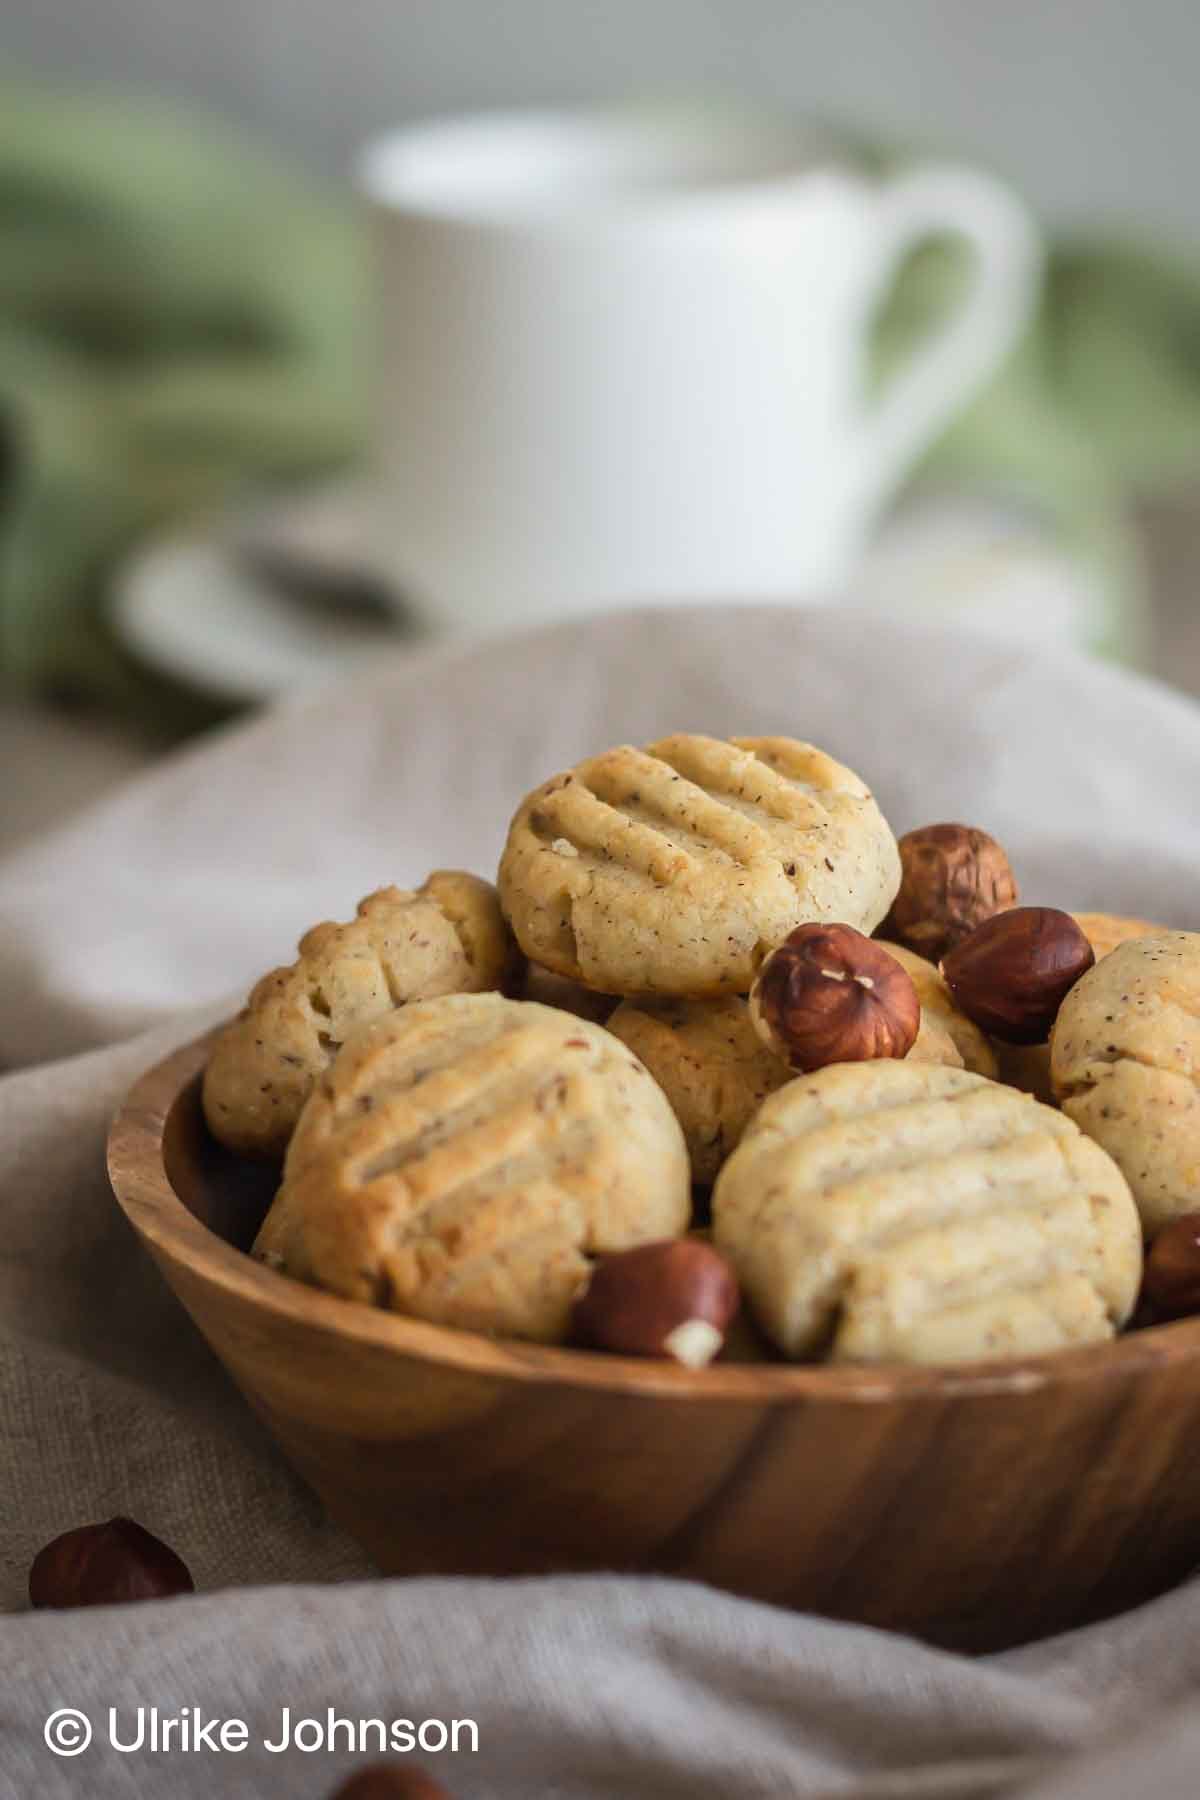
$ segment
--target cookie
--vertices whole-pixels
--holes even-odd
[[[648,1000],[623,1002],[608,1020],[609,1029],[641,1058],[667,1096],[684,1131],[696,1184],[710,1186],[764,1100],[794,1076],[788,1066],[764,1044],[754,1027],[748,1003],[738,995],[715,1000]],[[916,985],[922,1008],[920,1030],[907,1060],[971,1068],[989,1076],[995,1074],[995,1061],[984,1034],[955,1007],[949,990],[933,965],[899,946],[881,945],[905,967]]]
[[[921,1006],[921,1023],[917,1038],[908,1055],[907,1061],[933,1063],[962,1068],[992,1078],[997,1074],[996,1056],[985,1034],[956,1005],[950,990],[937,968],[921,956],[902,946],[888,942],[879,944],[907,971],[914,983]]]
[[[551,1342],[565,1338],[572,1301],[589,1274],[589,1257],[685,1232],[690,1210],[690,1175],[681,1131],[661,1090],[629,1050],[603,1028],[537,1004],[477,993],[415,1002],[353,1033],[313,1091],[289,1145],[281,1187],[259,1235],[253,1254],[284,1272],[350,1299],[467,1330]]]
[[[1130,939],[1115,948],[1082,977],[1064,1001],[1053,1029],[1050,1046],[1051,1079],[1062,1110],[1113,1157],[1128,1178],[1148,1237],[1177,1215],[1197,1209],[1200,1178],[1200,933],[1171,932]]]
[[[1074,913],[1073,917],[1091,943],[1097,962],[1123,943],[1139,937],[1162,934],[1172,928],[1140,919],[1102,913]]]
[[[716,739],[679,733],[640,750],[627,745],[605,752],[546,782],[523,801],[511,824],[498,878],[501,902],[522,948],[532,961],[598,990],[632,996],[707,997],[748,991],[759,962],[797,923],[836,919],[868,932],[885,916],[900,880],[896,840],[861,778],[810,745],[786,738]]]
[[[714,1242],[731,1258],[760,1324],[790,1358],[827,1353],[834,1361],[937,1363],[1028,1354],[1109,1338],[1132,1310],[1141,1276],[1141,1237],[1134,1201],[1116,1163],[1061,1114],[969,1071],[905,1061],[834,1065],[794,1080],[767,1100],[718,1178],[713,1197]]]
[[[748,1004],[741,996],[707,1000],[667,999],[623,1002],[609,1019],[608,1028],[642,1060],[667,1097],[682,1128],[691,1161],[692,1177],[698,1185],[710,1185],[764,1099],[792,1077],[789,1068],[762,1044],[751,1021]]]
[[[328,1068],[346,1036],[355,1027],[413,999],[498,988],[508,980],[519,958],[491,885],[468,873],[438,870],[415,892],[387,886],[363,899],[352,922],[317,924],[300,941],[297,962],[266,974],[252,990],[246,1008],[215,1042],[203,1082],[203,1106],[209,1128],[222,1143],[240,1152],[266,1156],[282,1154],[316,1079]]]

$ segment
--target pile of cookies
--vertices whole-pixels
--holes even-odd
[[[1200,1309],[1200,1097],[1200,936],[1130,920],[1022,906],[1007,856],[986,833],[960,825],[927,826],[897,841],[864,781],[820,750],[792,739],[677,736],[607,751],[545,781],[513,816],[495,887],[465,872],[436,872],[415,892],[386,887],[361,902],[355,920],[313,928],[292,965],[264,976],[213,1048],[202,1091],[210,1131],[237,1153],[282,1159],[282,1178],[253,1253],[281,1273],[367,1304],[476,1332],[673,1358],[697,1368],[717,1356],[937,1363],[1033,1353],[1110,1338],[1132,1318]]]

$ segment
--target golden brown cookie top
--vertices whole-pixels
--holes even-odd
[[[565,1334],[571,1302],[587,1274],[589,1256],[684,1232],[690,1212],[690,1177],[682,1135],[663,1094],[637,1059],[604,1028],[537,1004],[481,993],[416,1002],[353,1033],[312,1094],[289,1146],[282,1185],[254,1252],[287,1272],[349,1298],[467,1329],[553,1341]]]
[[[678,733],[642,749],[624,745],[596,756],[545,783],[525,799],[512,822],[499,873],[500,898],[521,946],[532,960],[603,991],[700,997],[749,990],[758,960],[799,922],[833,918],[869,930],[884,916],[900,877],[894,836],[861,778],[813,746],[785,738],[718,739]]]
[[[668,1098],[683,1129],[691,1160],[694,1181],[709,1186],[764,1099],[792,1076],[787,1066],[761,1043],[752,1023],[746,1000],[738,995],[706,1000],[666,999],[622,1002],[608,1022],[609,1029],[643,1061]]]
[[[1162,934],[1172,928],[1141,919],[1103,913],[1074,913],[1074,918],[1091,944],[1097,961],[1107,955],[1120,944],[1135,938]]]
[[[264,975],[252,989],[246,1009],[215,1044],[204,1080],[204,1108],[210,1130],[229,1147],[253,1154],[281,1154],[314,1080],[329,1064],[346,1036],[358,1025],[415,998],[496,988],[509,978],[518,955],[491,884],[462,871],[437,871],[416,891],[385,887],[361,900],[353,921],[317,924],[302,937],[296,962]]]

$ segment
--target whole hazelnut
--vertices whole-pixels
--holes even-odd
[[[984,920],[1017,904],[1020,893],[1006,853],[997,841],[980,829],[956,823],[940,823],[920,827],[903,835],[898,842],[902,871],[900,888],[878,935],[898,942],[935,963],[973,932]]]
[[[439,1781],[418,1769],[399,1768],[388,1764],[378,1764],[363,1770],[352,1776],[336,1790],[331,1800],[452,1800],[449,1790]]]
[[[35,1557],[29,1574],[29,1599],[34,1609],[58,1609],[117,1604],[170,1597],[194,1591],[194,1582],[183,1560],[168,1546],[131,1519],[118,1516],[105,1523],[76,1528],[52,1540]]]
[[[1179,1318],[1200,1312],[1200,1213],[1193,1212],[1176,1218],[1158,1232],[1148,1252],[1143,1283],[1143,1297],[1154,1316],[1163,1319]]]
[[[920,1001],[910,975],[885,948],[846,924],[807,924],[796,928],[763,962],[750,993],[750,1015],[761,1040],[794,1069],[808,1073],[832,1063],[905,1057],[916,1039],[921,1023]]]
[[[1079,925],[1069,914],[1053,908],[1018,907],[986,920],[942,961],[942,973],[960,1009],[980,1027],[1005,1042],[1020,1044],[1045,1042],[1066,994],[1095,961],[1093,948]]]
[[[571,1339],[578,1344],[626,1355],[672,1358],[690,1368],[702,1368],[718,1354],[739,1308],[740,1294],[736,1275],[726,1257],[706,1243],[692,1239],[668,1239],[605,1256],[596,1263],[588,1285],[574,1303]]]

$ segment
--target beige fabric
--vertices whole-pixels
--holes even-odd
[[[1200,925],[1200,719],[1193,705],[1107,669],[839,611],[655,611],[416,659],[207,740],[0,866],[0,1059],[14,1066],[100,1044],[169,1017],[153,1037],[0,1079],[0,1603],[18,1616],[0,1618],[0,1800],[31,1800],[324,1796],[350,1768],[350,1755],[126,1756],[97,1746],[73,1762],[50,1757],[41,1730],[51,1709],[76,1704],[102,1726],[107,1707],[149,1704],[245,1716],[256,1747],[288,1703],[295,1713],[477,1717],[480,1755],[429,1759],[460,1800],[826,1800],[835,1793],[863,1800],[1193,1800],[1200,1673],[1200,1589],[1188,1587],[1126,1618],[982,1663],[678,1584],[624,1577],[508,1583],[379,1582],[292,1477],[131,1238],[109,1196],[101,1164],[106,1120],[135,1075],[173,1042],[232,1011],[258,971],[281,962],[311,919],[345,916],[355,897],[389,880],[415,886],[432,865],[494,870],[511,807],[545,774],[620,738],[639,743],[692,723],[722,734],[803,730],[869,775],[897,830],[940,816],[976,818],[1008,846],[1027,895],[1050,902]],[[57,1530],[127,1509],[185,1553],[203,1591],[195,1600],[92,1614],[20,1616],[30,1555]]]
[[[558,1010],[487,993],[453,995],[412,1003],[352,1033],[305,1106],[287,1152],[282,1186],[258,1235],[253,1254],[281,1271],[350,1298],[467,1330],[553,1342],[566,1338],[572,1302],[587,1280],[590,1256],[682,1234],[691,1218],[690,1173],[681,1131],[663,1093],[640,1062],[603,1028]]]

